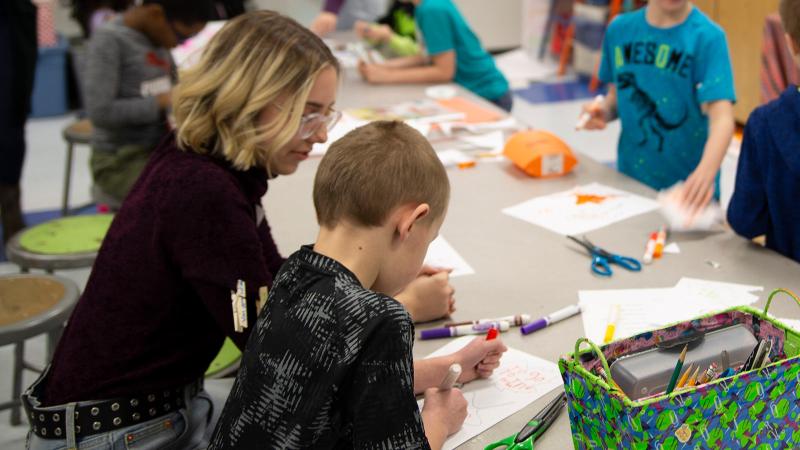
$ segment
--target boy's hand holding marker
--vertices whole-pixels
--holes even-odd
[[[601,130],[605,128],[607,123],[609,120],[609,115],[608,107],[605,102],[605,98],[603,95],[599,95],[591,102],[583,105],[583,111],[576,124],[576,130]]]
[[[458,379],[459,382],[464,383],[480,378],[487,378],[491,376],[494,370],[498,368],[502,354],[508,350],[500,338],[494,338],[489,340],[484,336],[479,336],[474,339],[466,346],[452,355],[454,362],[460,364],[462,368],[461,376]]]
[[[460,389],[452,387],[461,372],[461,367],[457,364],[453,364],[439,387],[430,388],[425,391],[423,407],[421,413],[425,427],[426,436],[432,449],[440,449],[448,436],[460,430],[467,415],[467,408],[468,404]]]

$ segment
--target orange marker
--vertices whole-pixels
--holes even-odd
[[[653,255],[655,258],[659,258],[662,256],[667,236],[666,230],[662,226],[658,232],[656,241],[655,248]]]
[[[457,167],[460,169],[464,169],[471,168],[475,167],[476,163],[475,161],[465,161],[467,162],[462,162],[457,164]]]

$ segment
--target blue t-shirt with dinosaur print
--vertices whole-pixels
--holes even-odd
[[[735,101],[731,64],[724,31],[697,8],[693,8],[685,22],[669,28],[656,28],[647,23],[644,9],[618,16],[609,26],[604,39],[602,60],[599,73],[600,80],[616,84],[618,112],[622,127],[618,148],[618,170],[656,189],[664,189],[687,178],[700,162],[708,135],[708,118],[701,110],[701,104],[718,100]]]

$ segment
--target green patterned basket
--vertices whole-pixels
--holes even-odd
[[[577,340],[574,353],[561,358],[558,364],[565,384],[574,448],[579,449],[758,449],[800,448],[800,334],[769,316],[767,312],[773,297],[779,293],[788,294],[800,305],[800,300],[788,290],[779,289],[771,293],[763,311],[744,306],[730,309],[634,336],[600,347],[585,338]],[[743,324],[758,338],[770,338],[776,341],[769,356],[772,363],[764,367],[740,373],[692,388],[633,401],[617,388],[609,377],[608,360],[653,347],[657,342],[675,339],[697,331],[706,332],[736,324]],[[582,351],[580,347],[586,342],[591,349]]]

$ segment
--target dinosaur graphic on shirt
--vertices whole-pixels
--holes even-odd
[[[688,114],[688,108],[684,108],[683,116],[676,122],[670,122],[665,119],[658,110],[656,102],[642,89],[637,84],[635,75],[630,72],[621,72],[617,77],[617,86],[619,90],[631,89],[630,99],[640,116],[638,124],[643,134],[642,140],[638,144],[640,147],[646,145],[652,134],[658,141],[658,150],[660,154],[663,150],[664,133],[680,127],[686,122]]]

